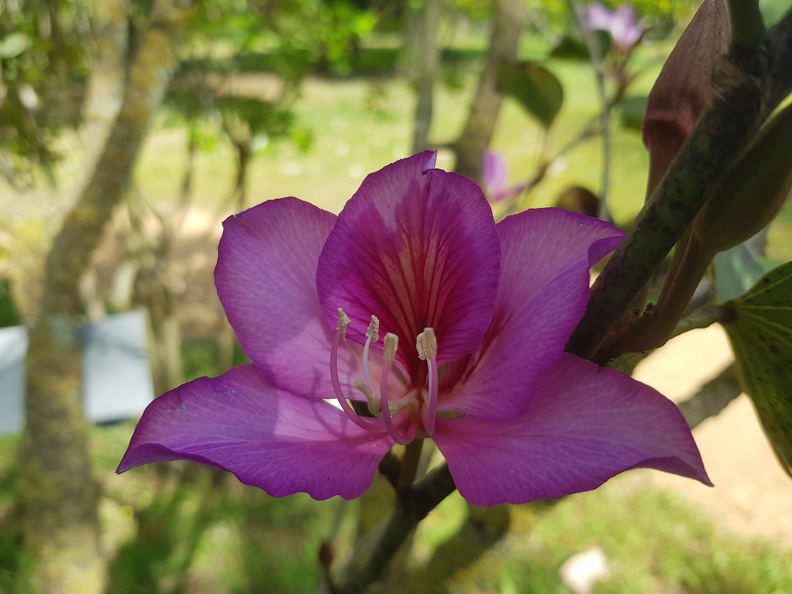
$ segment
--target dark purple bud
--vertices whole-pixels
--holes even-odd
[[[710,79],[714,63],[727,51],[729,36],[729,25],[728,10],[723,0],[704,0],[667,60],[649,95],[642,130],[643,141],[650,155],[650,168],[646,196],[650,196],[694,127],[699,117],[708,104],[711,93]]]

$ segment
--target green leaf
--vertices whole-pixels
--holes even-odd
[[[588,49],[585,44],[579,39],[565,34],[555,45],[550,53],[550,56],[557,59],[567,59],[583,61],[589,60],[589,54]]]
[[[560,82],[549,70],[532,62],[502,63],[497,70],[497,85],[500,92],[513,97],[534,117],[547,129],[551,126],[563,103],[563,89]]]
[[[789,8],[789,4],[786,2],[778,2],[778,0],[759,0],[759,7],[762,14],[765,26],[769,27],[777,23]]]
[[[763,428],[785,471],[792,477],[792,261],[774,269],[762,277],[756,285],[742,297],[726,304],[732,314],[729,320],[724,322],[735,356],[736,366],[741,387],[753,401]]]
[[[551,58],[585,61],[591,60],[589,50],[586,44],[582,39],[568,35],[564,35],[554,46],[550,53]],[[599,56],[606,56],[614,45],[610,34],[605,31],[592,31],[596,45],[599,50]]]
[[[13,58],[23,53],[30,45],[30,40],[28,36],[23,33],[16,32],[18,33],[11,33],[0,40],[0,59],[8,59]]]
[[[746,293],[760,278],[767,271],[744,242],[715,256],[713,263],[715,286],[717,297],[723,301],[734,299]]]
[[[625,99],[622,103],[620,113],[620,119],[622,126],[640,131],[642,127],[644,115],[646,110],[647,100],[647,96],[633,96]]]

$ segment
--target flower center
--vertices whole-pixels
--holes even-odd
[[[346,330],[351,321],[339,307],[337,332],[332,344],[330,359],[331,380],[339,406],[354,423],[365,430],[380,430],[383,425],[396,443],[407,444],[414,438],[419,428],[412,415],[406,420],[407,428],[403,433],[394,419],[405,410],[419,411],[424,433],[429,437],[434,432],[438,393],[437,341],[433,328],[427,328],[416,337],[416,347],[419,358],[427,363],[427,386],[413,387],[404,395],[394,402],[390,387],[390,382],[393,365],[398,347],[398,336],[388,332],[383,339],[383,367],[378,391],[373,382],[369,360],[371,346],[379,341],[379,320],[373,314],[367,330],[362,356],[363,380],[357,379],[352,383],[364,395],[373,418],[362,417],[355,412],[343,392],[338,371],[338,352],[342,341],[346,343]]]

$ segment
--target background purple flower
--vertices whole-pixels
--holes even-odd
[[[628,51],[637,44],[643,34],[643,30],[637,23],[636,14],[633,6],[629,4],[622,4],[616,9],[612,11],[601,3],[595,2],[586,6],[581,13],[581,18],[583,26],[592,31],[600,30],[608,32],[617,48],[623,51]]]
[[[514,198],[526,189],[527,184],[518,184],[506,186],[509,174],[509,168],[503,155],[500,151],[485,150],[483,158],[481,177],[482,185],[488,200],[492,202],[497,202]]]

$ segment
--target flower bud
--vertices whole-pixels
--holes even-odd
[[[734,247],[759,232],[777,215],[792,188],[792,106],[787,106],[767,124],[737,161],[719,181],[708,200],[693,221],[693,232],[703,246],[714,254]]]
[[[729,16],[724,0],[705,0],[702,4],[669,56],[648,97],[642,129],[642,139],[650,155],[650,168],[646,196],[650,196],[694,127],[700,115],[708,104],[711,93],[710,79],[714,64],[727,50],[729,38]]]

